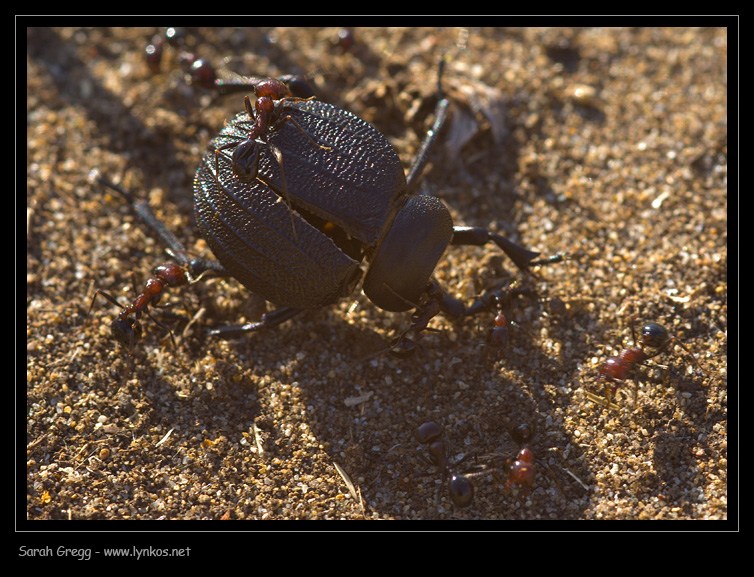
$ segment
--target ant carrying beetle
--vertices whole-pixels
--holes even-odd
[[[661,325],[654,323],[649,323],[643,326],[640,332],[640,338],[637,339],[633,319],[631,325],[632,338],[635,346],[621,351],[618,356],[611,356],[600,366],[598,379],[604,386],[604,392],[607,405],[611,407],[610,396],[614,395],[627,379],[633,375],[636,381],[633,396],[634,405],[636,406],[640,376],[637,365],[642,364],[647,360],[657,356],[666,351],[673,345],[678,345],[685,351],[699,370],[704,372],[698,362],[678,338],[671,334]],[[654,351],[649,353],[647,348]]]

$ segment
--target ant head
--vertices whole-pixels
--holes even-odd
[[[118,317],[111,323],[111,330],[113,338],[124,346],[130,351],[132,351],[134,345],[141,337],[141,326],[137,320],[126,318],[122,319]]]
[[[511,428],[510,433],[511,436],[516,443],[523,445],[527,444],[534,436],[535,432],[534,426],[527,423],[523,423],[513,428]]]
[[[257,82],[254,87],[257,98],[262,98],[266,97],[272,100],[279,100],[287,97],[291,97],[291,93],[287,85],[283,82],[275,78],[267,78]]]
[[[249,183],[255,180],[258,171],[259,153],[259,147],[257,142],[252,139],[248,139],[239,143],[233,152],[232,159],[233,172],[238,177],[241,182]]]
[[[663,348],[669,341],[670,337],[666,329],[660,325],[652,323],[643,326],[641,330],[640,345],[658,349]]]

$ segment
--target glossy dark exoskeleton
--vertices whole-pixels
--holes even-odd
[[[525,272],[532,266],[562,261],[562,255],[536,261],[539,253],[528,251],[502,236],[479,227],[455,227],[447,207],[438,198],[413,192],[447,114],[449,102],[442,95],[439,79],[435,121],[407,175],[392,144],[370,124],[349,112],[315,99],[295,96],[277,81],[256,79],[253,85],[258,99],[253,108],[247,99],[245,111],[234,117],[210,144],[195,174],[194,203],[197,226],[219,262],[190,258],[183,247],[144,205],[137,208],[148,224],[164,238],[190,278],[209,270],[218,276],[231,276],[278,307],[257,322],[215,329],[213,334],[231,337],[277,325],[302,311],[332,304],[351,293],[363,277],[363,291],[373,303],[384,310],[398,312],[415,309],[413,326],[393,344],[399,352],[412,352],[413,341],[439,311],[456,316],[473,314],[481,307],[467,306],[445,293],[431,275],[448,244],[480,246],[493,241]]]
[[[481,245],[493,240],[522,268],[559,260],[535,261],[537,254],[520,248],[503,237],[480,228],[454,227],[448,210],[439,199],[411,192],[447,113],[448,102],[442,97],[436,109],[436,121],[407,177],[394,148],[374,127],[351,113],[321,101],[287,97],[276,101],[267,131],[255,147],[256,175],[250,182],[239,173],[231,155],[216,152],[228,150],[255,129],[256,118],[249,109],[232,120],[210,146],[195,177],[195,209],[198,225],[221,264],[246,287],[289,311],[329,305],[350,294],[362,276],[361,262],[369,261],[362,288],[371,301],[384,310],[399,312],[416,308],[414,335],[439,311],[464,314],[465,308],[443,293],[431,276],[448,243]],[[216,331],[227,336],[271,325],[266,321]],[[395,344],[399,350],[413,350],[408,335]]]
[[[317,100],[286,102],[278,113],[288,115],[315,140],[331,150],[323,150],[316,146],[290,121],[269,132],[264,146],[259,146],[256,178],[244,184],[233,169],[231,159],[221,153],[217,173],[215,169],[215,149],[245,138],[254,123],[247,113],[242,113],[229,123],[211,145],[197,172],[194,185],[197,226],[221,264],[246,287],[278,305],[300,308],[314,308],[332,304],[351,293],[361,274],[360,263],[367,251],[373,250],[382,239],[384,224],[395,217],[397,199],[405,190],[405,176],[397,155],[384,137],[365,122],[352,114]],[[376,288],[377,305],[390,310],[406,310],[411,307],[405,300],[396,302]],[[431,269],[418,290],[404,296],[410,302],[417,302]],[[449,216],[442,235],[449,239],[452,225]],[[427,197],[429,210],[439,206],[433,197]],[[365,292],[371,297],[369,275],[365,283]],[[293,205],[295,223],[292,227],[289,202]]]
[[[453,470],[447,456],[447,444],[443,437],[442,427],[433,421],[427,421],[415,429],[416,440],[427,447],[431,462],[442,470],[444,478],[448,479],[448,488],[451,501],[457,506],[462,508],[471,505],[474,495],[474,487],[467,475],[458,473]]]

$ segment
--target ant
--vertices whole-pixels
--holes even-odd
[[[167,306],[158,304],[164,290],[168,287],[176,287],[188,284],[190,277],[189,270],[175,263],[168,263],[158,266],[154,271],[154,277],[148,279],[145,288],[138,295],[130,305],[122,305],[112,295],[98,288],[92,299],[87,316],[90,314],[98,296],[101,295],[114,305],[121,307],[122,311],[111,324],[111,330],[114,339],[127,347],[130,355],[133,351],[134,345],[141,336],[141,327],[139,321],[142,313],[146,313],[157,325],[168,330],[175,349],[175,341],[172,331],[165,325],[153,317],[148,309],[150,305],[154,307]]]
[[[530,287],[520,287],[516,280],[505,288],[496,288],[487,291],[465,310],[465,315],[470,316],[484,310],[494,310],[496,314],[492,324],[487,333],[487,343],[502,349],[507,348],[509,337],[508,326],[514,326],[526,332],[523,328],[514,321],[508,319],[503,311],[505,307],[509,307],[513,299],[521,295],[530,296],[536,294],[534,289]],[[562,255],[557,255],[546,260],[550,262],[560,262]]]
[[[666,351],[674,345],[680,346],[687,354],[700,371],[704,372],[698,362],[678,338],[668,332],[663,326],[653,323],[648,323],[641,328],[639,340],[637,339],[633,320],[632,318],[631,325],[632,336],[635,347],[621,351],[618,356],[611,356],[600,366],[598,380],[603,383],[607,405],[610,406],[610,399],[630,376],[634,373],[636,382],[633,394],[634,405],[636,406],[640,376],[636,366]],[[647,349],[654,349],[648,353]]]
[[[252,182],[257,176],[259,157],[259,144],[266,145],[260,138],[280,128],[284,122],[289,121],[316,146],[324,150],[328,150],[332,148],[317,143],[300,125],[291,115],[281,116],[284,107],[290,102],[307,101],[313,98],[302,98],[293,96],[289,88],[283,81],[273,78],[268,78],[255,81],[253,87],[257,98],[253,109],[248,94],[244,99],[245,109],[252,122],[252,126],[246,139],[235,140],[215,148],[215,171],[217,179],[218,167],[218,157],[223,150],[235,148],[232,157],[233,172],[241,182],[248,183]]]
[[[415,431],[415,436],[418,442],[426,445],[432,463],[442,469],[443,475],[443,485],[446,478],[449,479],[449,496],[454,505],[461,508],[467,507],[472,503],[474,494],[474,487],[467,475],[458,474],[451,469],[447,454],[448,447],[442,436],[443,430],[434,420],[421,424]]]
[[[529,441],[534,437],[534,428],[526,423],[523,423],[510,431],[511,436],[521,447],[515,459],[507,464],[507,472],[508,476],[507,487],[509,488],[514,484],[524,487],[527,492],[529,491],[534,482],[536,474],[536,467],[534,463],[534,453],[528,446]]]
[[[219,78],[215,68],[207,61],[197,57],[188,48],[188,36],[182,28],[167,28],[164,35],[155,35],[146,50],[147,66],[154,72],[159,70],[163,45],[168,44],[181,51],[179,58],[186,69],[189,82],[207,89],[213,89],[220,95],[253,89],[257,100],[252,108],[248,94],[244,99],[245,109],[252,123],[248,138],[230,141],[215,149],[215,174],[218,179],[218,156],[226,149],[235,148],[231,160],[234,174],[244,183],[251,183],[257,177],[259,157],[259,145],[268,144],[260,139],[277,129],[288,120],[316,146],[324,150],[332,148],[318,143],[289,115],[281,116],[284,108],[290,102],[307,101],[315,98],[313,89],[300,76],[286,75],[279,79],[250,77],[227,73],[225,78]],[[277,148],[272,148],[282,166],[281,155]],[[284,189],[286,189],[284,175],[282,175]]]
[[[130,355],[142,332],[139,320],[142,313],[146,313],[157,325],[167,330],[175,348],[175,340],[169,328],[152,316],[148,309],[150,305],[154,307],[164,307],[169,305],[158,305],[163,293],[167,287],[180,287],[195,281],[207,274],[219,277],[228,276],[227,272],[218,262],[200,258],[192,258],[178,239],[154,214],[146,201],[136,200],[130,192],[100,176],[97,170],[90,172],[90,180],[105,186],[122,195],[131,205],[133,209],[153,231],[157,233],[170,247],[167,252],[181,264],[170,262],[154,268],[154,276],[148,279],[144,289],[137,296],[130,305],[123,306],[112,295],[98,288],[92,299],[87,316],[89,316],[99,295],[104,296],[110,303],[122,308],[121,312],[111,325],[113,338],[125,346]]]
[[[444,478],[449,479],[449,496],[454,505],[460,508],[468,507],[472,502],[474,495],[474,486],[470,479],[490,475],[496,476],[496,470],[502,470],[507,478],[506,486],[510,489],[512,485],[521,486],[528,493],[534,483],[537,471],[534,454],[528,445],[534,434],[534,427],[527,424],[522,424],[510,430],[511,438],[522,447],[514,458],[504,458],[502,466],[493,464],[501,458],[493,458],[489,464],[480,465],[466,473],[460,474],[452,469],[447,457],[447,446],[442,436],[442,428],[436,422],[431,421],[421,424],[415,431],[416,439],[421,443],[427,445],[431,462],[443,470]]]
[[[502,310],[510,305],[512,300],[518,296],[535,294],[535,290],[530,287],[519,287],[516,280],[507,287],[488,290],[467,307],[458,299],[443,292],[438,283],[431,279],[425,292],[427,297],[423,303],[411,305],[416,309],[411,318],[412,324],[392,344],[388,350],[395,356],[406,357],[413,354],[417,348],[424,350],[419,340],[424,330],[436,330],[427,328],[429,321],[441,312],[454,317],[472,316],[487,310],[496,311],[492,327],[488,330],[487,343],[505,350],[508,343],[508,326],[514,326],[529,333],[514,321],[509,321]],[[562,255],[557,256],[535,264],[546,264],[550,262],[560,262]]]
[[[535,464],[535,457],[533,452],[528,446],[535,433],[534,427],[526,423],[522,423],[516,427],[510,429],[509,433],[515,442],[521,447],[514,458],[509,457],[493,456],[489,463],[484,465],[484,470],[468,474],[472,477],[491,474],[495,478],[499,480],[496,472],[501,470],[507,479],[506,486],[509,490],[514,484],[523,487],[527,494],[533,485],[536,477],[537,468]]]
[[[216,86],[218,82],[217,74],[214,67],[210,62],[196,56],[189,45],[194,43],[185,29],[176,27],[167,27],[163,34],[154,34],[145,49],[145,62],[151,73],[155,74],[160,71],[165,46],[171,46],[177,53],[177,58],[186,74],[188,82],[206,89],[210,89]]]
[[[535,427],[527,423],[523,423],[508,430],[513,440],[521,447],[515,457],[492,456],[488,464],[482,465],[487,471],[468,473],[468,477],[476,477],[485,474],[491,474],[496,480],[501,481],[497,473],[502,472],[505,478],[505,486],[509,491],[514,484],[522,488],[527,496],[531,491],[536,479],[538,470],[538,464],[544,467],[551,478],[562,494],[566,493],[553,472],[546,462],[537,459],[529,444],[535,435]],[[573,473],[563,465],[563,470],[577,482],[584,490],[589,491],[588,487]],[[565,465],[565,459],[556,447],[548,448],[546,452],[557,454]]]
[[[276,78],[254,79],[248,79],[254,89],[256,100],[253,108],[248,94],[244,97],[245,111],[252,123],[247,138],[237,138],[218,146],[215,144],[214,159],[215,183],[219,189],[227,190],[221,185],[218,161],[220,155],[227,156],[225,150],[234,148],[231,158],[232,172],[240,182],[248,184],[257,179],[260,153],[260,145],[269,147],[274,154],[280,169],[282,184],[282,193],[288,206],[294,236],[296,236],[294,210],[288,193],[282,151],[266,140],[269,134],[279,129],[286,122],[290,122],[315,146],[323,150],[331,150],[331,147],[319,143],[289,114],[283,116],[284,108],[291,102],[304,102],[314,99],[315,96],[304,98],[293,96],[286,83]],[[228,134],[220,134],[226,137],[236,135],[232,132]]]
[[[145,63],[152,74],[159,74],[165,46],[170,46],[177,54],[178,61],[185,74],[185,82],[189,85],[212,91],[221,96],[239,92],[247,92],[261,79],[257,77],[245,76],[229,71],[223,67],[236,58],[232,57],[224,58],[220,66],[216,67],[206,59],[197,56],[193,50],[196,42],[184,28],[168,27],[163,32],[153,35],[145,49]],[[306,99],[315,95],[315,91],[304,76],[287,74],[279,77],[296,96]]]

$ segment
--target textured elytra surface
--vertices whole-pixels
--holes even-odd
[[[318,100],[287,103],[280,113],[276,128],[263,137],[269,145],[261,145],[259,165],[259,179],[282,195],[287,194],[294,205],[300,205],[314,214],[334,223],[350,235],[371,246],[376,242],[395,205],[406,192],[404,169],[392,145],[371,125],[353,114]],[[213,147],[220,147],[231,141],[246,138],[252,125],[246,114],[239,114],[221,133],[209,148],[208,157],[214,159]],[[227,157],[221,164],[220,172],[231,170]],[[295,122],[285,120],[289,115]],[[281,170],[285,176],[284,185]],[[280,152],[279,158],[274,149]],[[323,149],[315,144],[327,147]]]
[[[223,147],[247,138],[253,125],[247,113],[238,114],[210,144],[195,177],[195,212],[198,226],[219,261],[247,288],[279,306],[314,308],[331,304],[350,293],[359,277],[357,261],[343,253],[337,244],[296,212],[300,208],[338,227],[364,244],[364,250],[375,245],[406,191],[403,169],[393,148],[374,127],[350,113],[318,101],[286,102],[279,111],[277,121],[260,138],[257,177],[250,182],[241,182],[233,170],[231,159],[235,146]]]

